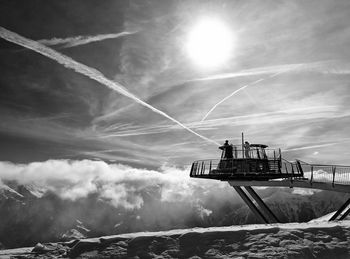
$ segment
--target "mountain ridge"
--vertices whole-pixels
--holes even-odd
[[[11,248],[35,245],[38,242],[55,242],[69,239],[128,233],[143,231],[158,231],[174,229],[197,227],[215,227],[259,223],[247,206],[238,198],[234,191],[218,195],[204,194],[202,199],[197,199],[185,201],[163,201],[160,187],[143,189],[139,194],[143,197],[144,203],[140,208],[131,210],[113,206],[107,201],[100,199],[98,193],[74,201],[70,200],[63,200],[54,193],[42,187],[33,185],[28,186],[20,185],[14,182],[9,182],[0,186],[0,217],[3,223],[0,227],[0,242],[4,248]],[[294,192],[298,189],[280,188],[255,189],[282,222],[305,222],[336,210],[346,200],[346,195],[332,192],[317,191],[304,195]],[[223,195],[229,195],[233,198],[226,197],[222,200]]]
[[[100,237],[59,243],[37,244],[35,247],[0,251],[0,257],[6,259],[15,256],[25,259],[36,258],[134,258],[190,258],[194,259],[207,258],[304,258],[332,258],[345,259],[350,257],[350,220],[340,222],[328,222],[298,223],[259,225],[182,229],[158,232],[143,232]]]

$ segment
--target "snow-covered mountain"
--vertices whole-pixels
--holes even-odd
[[[282,188],[268,188],[257,190],[257,191],[267,205],[274,213],[280,221],[285,223],[290,222],[306,222],[312,219],[320,217],[328,213],[336,211],[350,196],[350,195],[342,193],[323,191],[315,191],[307,192],[296,189]],[[248,207],[243,204],[243,205],[236,208],[236,210],[227,211],[227,213],[220,215],[225,217],[221,219],[224,225],[228,225],[229,219],[233,225],[240,224],[248,224],[261,223],[251,211]],[[222,212],[220,209],[218,213]]]
[[[20,202],[23,200],[24,196],[13,189],[6,185],[2,184],[1,186],[0,184],[0,202],[10,200],[16,202]]]
[[[147,232],[135,233],[112,236],[104,236],[99,238],[75,240],[71,242],[61,243],[38,244],[34,247],[0,251],[0,258],[9,258],[13,256],[20,258],[56,258],[147,258],[190,258],[194,259],[207,258],[272,258],[283,259],[287,258],[304,259],[327,259],[331,258],[346,259],[350,257],[350,221],[337,222],[291,223],[286,224],[256,225],[186,229],[156,232]]]
[[[117,207],[102,199],[97,193],[75,200],[64,200],[44,188],[33,185],[23,186],[10,181],[0,185],[0,243],[6,248],[30,246],[40,242],[50,242],[75,238],[91,237],[105,235],[128,233],[142,231],[157,231],[184,228],[224,226],[259,223],[244,203],[239,199],[235,198],[233,188],[231,193],[227,193],[232,199],[221,199],[222,195],[206,197],[201,200],[177,201],[162,201],[161,189],[156,187],[142,189],[141,193],[144,203],[140,208],[132,209]],[[306,193],[296,193],[296,189],[282,188],[257,189],[257,191],[282,222],[305,222],[336,210],[345,200],[347,196],[343,194],[321,191]]]

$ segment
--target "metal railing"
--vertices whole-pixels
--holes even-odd
[[[211,175],[218,174],[216,175],[231,173],[258,173],[262,174],[267,173],[281,173],[281,160],[277,158],[275,159],[267,159],[245,158],[247,159],[240,158],[235,159],[218,159],[200,160],[193,162],[191,169],[191,176],[200,176]]]
[[[309,164],[299,160],[292,162],[286,160],[279,157],[275,158],[257,159],[252,154],[252,157],[244,159],[243,158],[231,159],[217,159],[201,160],[193,162],[190,175],[194,177],[218,176],[230,173],[234,174],[241,173],[275,174],[279,174],[283,178],[289,178],[291,181],[298,180],[310,181],[311,186],[313,182],[331,183],[334,187],[334,184],[350,184],[350,166],[334,165]]]
[[[308,179],[311,185],[314,182],[320,182],[336,184],[349,184],[350,186],[350,166],[338,165],[331,165],[313,164],[309,164],[302,161],[300,161],[300,163],[301,167],[304,172],[304,177]]]

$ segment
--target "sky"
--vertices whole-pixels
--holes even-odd
[[[272,148],[281,148],[285,158],[289,160],[298,159],[315,163],[349,164],[350,131],[350,53],[348,49],[350,42],[350,4],[349,0],[265,1],[247,0],[235,1],[162,0],[96,1],[89,0],[59,1],[34,0],[30,1],[0,0],[0,160],[15,163],[27,163],[45,161],[51,159],[88,160],[100,160],[134,167],[151,169],[160,168],[165,164],[178,167],[186,167],[196,160],[219,157],[218,144],[227,139],[232,143],[239,144],[242,131],[249,143],[263,143]],[[232,44],[224,62],[215,66],[202,66],[196,63],[188,49],[189,34],[202,19],[216,19],[225,25],[231,36],[228,41]],[[217,37],[216,32],[208,29],[209,39]]]

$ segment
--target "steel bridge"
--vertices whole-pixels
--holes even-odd
[[[291,162],[283,159],[280,150],[267,150],[265,145],[250,145],[257,148],[247,150],[241,149],[231,145],[232,155],[226,156],[225,149],[229,146],[225,145],[219,148],[223,150],[222,159],[215,159],[201,160],[193,162],[191,169],[190,176],[196,178],[201,178],[226,181],[236,190],[239,195],[256,216],[264,223],[276,223],[280,222],[274,214],[254,190],[252,186],[283,187],[291,187],[308,188],[346,193],[350,194],[350,166],[338,165],[333,165],[311,164],[298,160]],[[350,197],[338,210],[331,218],[330,221],[337,220],[344,220],[350,213]]]

